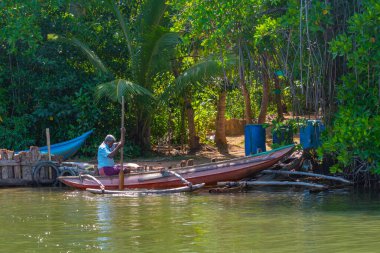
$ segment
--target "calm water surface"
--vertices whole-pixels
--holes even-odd
[[[0,189],[0,252],[230,252],[380,252],[380,195],[372,193],[354,193],[346,191],[337,191],[328,193],[310,194],[306,192],[272,191],[252,191],[247,193],[217,194],[200,193],[157,196],[135,196],[123,197],[97,196],[89,193],[63,189],[36,188],[8,189]]]

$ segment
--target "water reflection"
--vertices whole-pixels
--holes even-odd
[[[304,191],[299,192],[278,190],[266,191],[257,190],[239,194],[227,194],[213,195],[208,193],[118,197],[92,195],[85,192],[51,189],[0,189],[0,204],[1,208],[0,223],[0,252],[80,252],[90,250],[96,252],[257,252],[377,252],[380,245],[375,236],[380,230],[379,194],[344,191],[325,192],[314,194]]]

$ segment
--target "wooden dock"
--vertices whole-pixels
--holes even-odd
[[[53,184],[58,176],[58,165],[60,162],[60,157],[53,157],[53,161],[49,161],[48,154],[40,154],[38,147],[32,146],[29,151],[16,154],[12,151],[4,149],[0,149],[0,186],[23,186],[49,184]]]

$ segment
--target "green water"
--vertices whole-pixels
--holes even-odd
[[[89,193],[62,189],[24,189],[0,189],[0,252],[380,252],[380,197],[376,194],[363,194],[341,191],[327,193],[313,194],[306,192],[272,191],[253,191],[246,193],[216,195],[204,193],[138,197],[134,196],[126,197],[96,196]]]

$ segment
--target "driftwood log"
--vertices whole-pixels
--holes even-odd
[[[327,185],[311,183],[303,182],[283,181],[241,181],[237,182],[218,182],[217,185],[220,186],[236,187],[237,186],[301,186],[310,188],[327,189],[329,189]]]
[[[338,181],[345,184],[352,184],[352,182],[343,178],[339,177],[331,176],[320,174],[312,173],[308,172],[294,171],[289,171],[271,170],[265,170],[261,172],[264,174],[272,174],[291,175],[297,175],[313,177],[330,180],[334,181]]]

